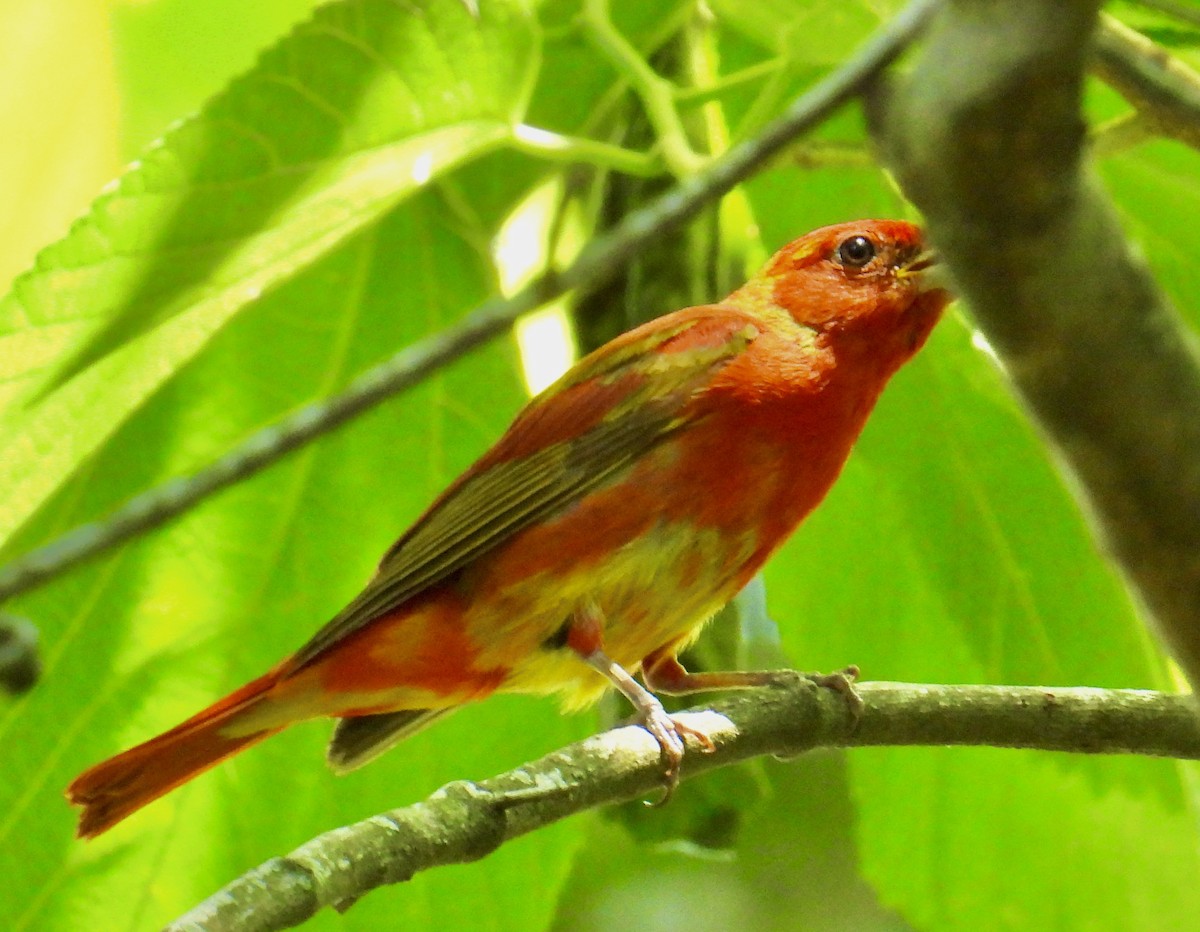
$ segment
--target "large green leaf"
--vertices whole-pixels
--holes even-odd
[[[4,221],[0,228],[0,292],[6,291],[14,276],[25,270],[48,240],[61,236],[70,221],[84,209],[100,187],[120,169],[117,120],[118,98],[114,81],[105,5],[49,5],[33,0],[10,0],[0,5],[0,39],[4,53],[0,60],[0,86],[17,89],[0,97],[0,122],[10,143],[0,148],[0,201],[4,206]]]
[[[72,841],[71,814],[59,794],[77,770],[178,720],[262,670],[296,647],[357,590],[384,549],[445,483],[487,446],[521,402],[510,343],[499,343],[190,514],[175,526],[22,601],[22,609],[38,618],[48,647],[44,680],[37,690],[0,714],[0,740],[20,750],[6,757],[0,799],[0,851],[22,838],[39,837],[38,856],[7,866],[0,914],[35,928],[154,928],[244,870],[337,825],[421,798],[449,779],[484,776],[554,748],[588,727],[585,719],[563,719],[551,702],[498,700],[465,710],[364,770],[339,780],[322,761],[328,728],[314,723],[283,734],[172,794],[93,844]],[[396,346],[452,321],[494,287],[486,262],[454,233],[436,197],[424,196],[320,261],[306,281],[285,286],[227,327],[204,353],[129,421],[88,471],[61,493],[28,533],[44,534],[218,447],[273,412],[286,398],[324,393]],[[344,920],[352,927],[436,926],[440,918],[501,911],[503,928],[537,927],[552,907],[574,829],[566,826],[515,845],[471,874],[443,870],[365,899]],[[535,889],[515,886],[510,878],[535,874],[545,881]]]
[[[1200,329],[1200,268],[1186,230],[1191,219],[1200,208],[1200,153],[1176,143],[1157,141],[1105,161],[1100,167],[1105,182],[1117,197],[1117,204],[1131,236],[1138,242],[1158,281],[1193,329]]]
[[[900,8],[898,3],[867,0],[764,0],[751,4],[730,0],[714,0],[711,6],[725,24],[767,48],[786,55],[795,64],[833,66],[845,59],[870,32]]]
[[[207,0],[202,5],[186,0],[156,0],[152,3],[114,4],[109,12],[111,41],[122,102],[120,127],[122,150],[130,160],[182,114],[193,114],[235,77],[251,69],[262,52],[297,23],[310,16],[322,0],[259,0],[251,5],[238,0]],[[228,27],[236,19],[237,29]]]
[[[500,145],[520,116],[536,66],[535,35],[523,11],[513,3],[491,2],[478,20],[454,0],[434,0],[421,9],[375,0],[348,0],[323,8],[196,117],[173,130],[121,179],[63,241],[43,252],[35,270],[18,280],[0,307],[0,395],[9,405],[0,442],[0,538],[12,533],[140,404],[236,315],[274,288],[303,274],[312,262],[450,167]],[[66,358],[75,377],[26,405],[31,389],[61,375]]]

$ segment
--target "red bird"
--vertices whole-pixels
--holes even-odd
[[[688,673],[676,659],[711,615],[742,587],[828,492],[887,379],[924,344],[947,301],[918,228],[908,222],[873,220],[822,228],[781,248],[762,272],[722,302],[673,312],[628,332],[593,352],[524,408],[500,440],[447,489],[386,554],[368,586],[296,653],[260,677],[174,728],[82,773],[67,789],[68,800],[83,807],[78,835],[95,837],[143,806],[238,751],[306,718],[337,717],[327,759],[337,772],[355,768],[449,711],[498,691],[560,695],[570,708],[590,703],[611,684],[629,698],[663,750],[669,782],[677,776],[685,729],[668,715],[653,694],[754,686],[771,682],[766,672]]]

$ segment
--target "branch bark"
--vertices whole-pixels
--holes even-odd
[[[1152,131],[1175,139],[1195,149],[1200,149],[1200,75],[1152,41],[1110,16],[1102,14],[1095,40],[1094,72],[1133,105]]]
[[[943,253],[952,276],[1016,390],[1044,431],[1098,534],[1147,608],[1194,686],[1200,682],[1200,363],[1194,342],[1122,234],[1115,212],[1086,163],[1080,104],[1082,77],[1090,58],[1098,4],[1093,0],[1012,0],[1006,3],[958,0],[939,12],[913,72],[896,91],[878,123],[886,152],[907,194],[925,212],[931,237]]]
[[[168,926],[168,932],[265,932],[297,926],[328,905],[343,910],[375,887],[405,881],[423,869],[481,859],[509,840],[584,810],[660,792],[662,768],[657,743],[643,728],[630,726],[597,735],[506,773],[475,783],[450,783],[424,801],[322,834],[284,857],[274,858],[244,874]],[[686,722],[710,734],[717,750],[705,755],[692,745],[683,765],[683,779],[755,756],[792,757],[815,748],[896,745],[967,745],[1200,759],[1200,721],[1190,697],[1135,690],[865,683],[858,687],[864,706],[857,722],[843,696],[797,674],[794,684],[731,695],[703,710],[680,714]]]

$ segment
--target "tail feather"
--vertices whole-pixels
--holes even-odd
[[[405,710],[354,717],[341,718],[335,727],[327,752],[327,763],[336,774],[344,774],[369,763],[398,743],[452,712],[458,707],[451,706],[442,708]]]
[[[261,703],[280,677],[273,671],[248,684],[174,728],[91,768],[80,775],[67,787],[66,796],[71,803],[83,807],[77,832],[80,838],[91,838],[104,832],[140,808],[241,750],[281,730],[282,725],[231,737],[222,733],[240,717]]]

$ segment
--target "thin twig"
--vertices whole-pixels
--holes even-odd
[[[662,766],[656,741],[640,727],[625,727],[586,739],[512,771],[479,782],[450,784],[424,801],[322,834],[284,857],[274,858],[246,873],[169,925],[168,932],[265,932],[297,926],[328,905],[343,910],[375,887],[401,882],[430,867],[478,860],[512,839],[588,809],[656,793],[661,789]],[[843,696],[798,676],[794,685],[749,692],[714,703],[707,711],[683,713],[684,720],[712,736],[717,750],[705,755],[693,747],[684,760],[684,779],[758,755],[794,756],[817,747],[965,745],[1052,750],[1080,753],[1131,754],[1200,759],[1200,720],[1191,697],[1132,690],[865,683],[858,687],[864,703],[857,722]]]
[[[703,166],[704,158],[692,149],[676,104],[674,86],[658,74],[612,23],[609,10],[609,0],[584,0],[581,20],[588,37],[637,93],[658,138],[658,145],[668,167],[677,178],[686,178],[696,173]]]
[[[1200,149],[1200,74],[1157,44],[1108,15],[1102,14],[1094,43],[1095,55],[1092,67],[1098,76],[1120,93],[1159,134],[1175,139],[1195,149]]]
[[[256,433],[214,463],[187,477],[175,479],[138,495],[102,521],[79,527],[0,569],[0,602],[41,584],[85,560],[173,518],[219,490],[251,476],[285,455],[415,384],[440,367],[508,330],[517,318],[568,291],[600,280],[636,255],[648,241],[696,215],[706,205],[747,178],[790,142],[819,123],[857,94],[901,53],[923,27],[941,0],[916,0],[877,32],[853,57],[795,102],[783,115],[757,137],[731,150],[700,173],[627,218],[608,235],[591,243],[570,268],[559,274],[546,272],[509,299],[494,298],[482,304],[453,327],[419,341],[357,378],[342,394],[307,406]]]

